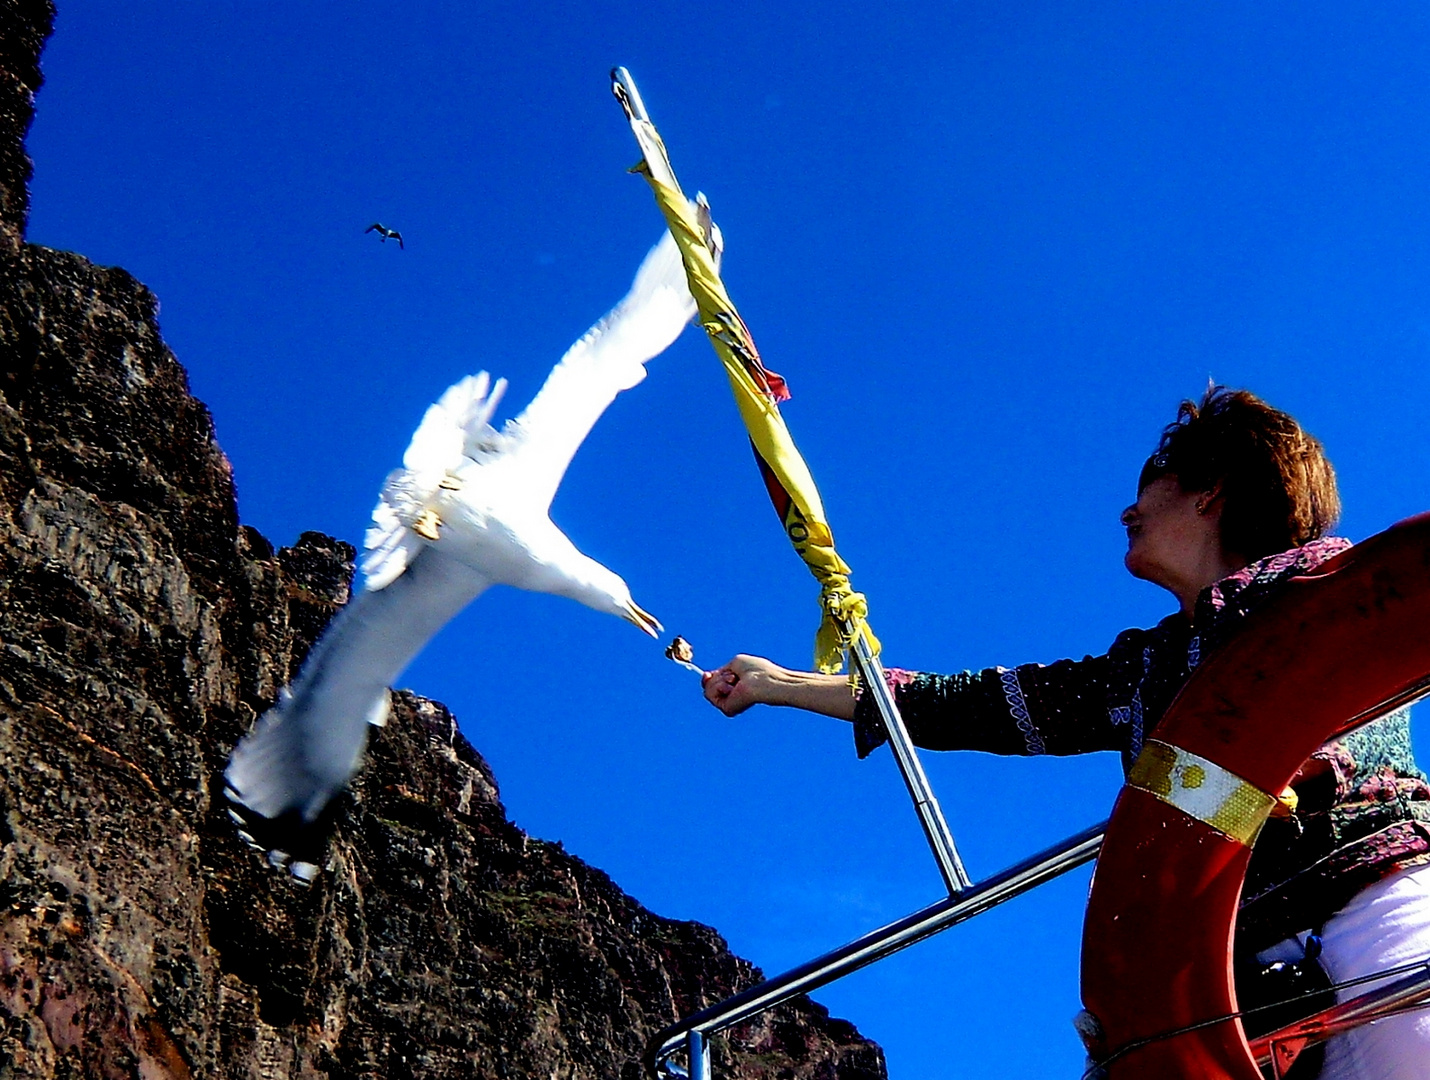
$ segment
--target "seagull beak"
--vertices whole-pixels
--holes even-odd
[[[627,601],[625,607],[621,613],[624,618],[653,638],[657,637],[663,628],[659,621],[632,601]]]

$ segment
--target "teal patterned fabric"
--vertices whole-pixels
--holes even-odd
[[[1357,763],[1359,774],[1364,775],[1388,768],[1399,776],[1426,779],[1426,774],[1418,767],[1413,749],[1410,724],[1411,710],[1408,706],[1388,715],[1380,721],[1363,727],[1340,739],[1350,757]]]

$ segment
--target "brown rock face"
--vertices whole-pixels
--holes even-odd
[[[54,8],[50,0],[0,0],[0,132],[0,225],[0,247],[13,253],[22,241],[28,214],[28,181],[31,175],[31,163],[24,149],[23,138],[32,120],[34,95],[43,81],[39,69],[39,55],[53,24]]]
[[[235,838],[216,797],[227,750],[289,677],[349,588],[354,550],[313,532],[280,552],[237,520],[231,474],[204,406],[189,395],[184,372],[158,335],[153,295],[123,271],[22,243],[29,164],[22,145],[53,10],[48,4],[0,0],[0,422],[0,1077],[146,1078],[437,1077],[636,1078],[642,1045],[659,1027],[758,978],[708,927],[656,917],[561,847],[527,837],[506,819],[492,774],[441,704],[396,694],[394,721],[375,736],[370,763],[340,813],[327,870],[310,890],[268,871]],[[809,1001],[796,1002],[716,1044],[720,1077],[874,1080],[885,1076],[880,1050]]]

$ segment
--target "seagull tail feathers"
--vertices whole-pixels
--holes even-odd
[[[298,811],[289,811],[275,819],[256,814],[240,803],[230,801],[228,816],[236,827],[239,838],[251,848],[264,855],[268,864],[275,869],[285,868],[300,884],[309,885],[318,877],[328,838],[342,808],[342,798],[331,800],[313,822],[305,821]]]

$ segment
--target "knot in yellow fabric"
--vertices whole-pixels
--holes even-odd
[[[868,609],[866,599],[862,593],[852,591],[845,576],[838,575],[824,580],[820,599],[823,615],[816,637],[814,663],[817,670],[827,674],[837,673],[842,670],[848,652],[861,633],[874,656],[879,654],[881,645],[867,624]]]

